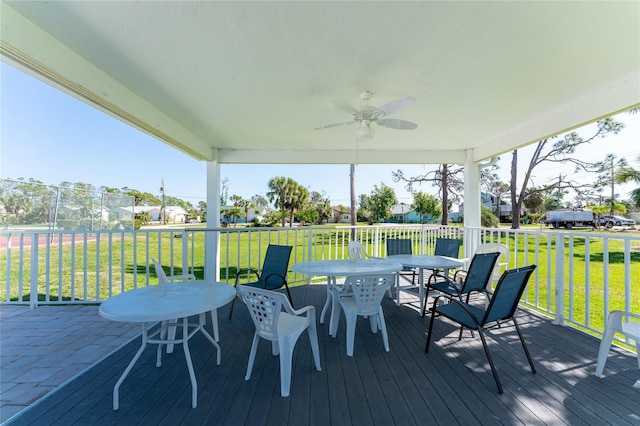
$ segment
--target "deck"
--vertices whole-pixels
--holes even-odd
[[[243,305],[237,305],[232,320],[226,320],[227,308],[219,310],[222,354],[222,363],[217,367],[211,344],[200,334],[189,341],[198,385],[198,408],[191,409],[191,388],[183,352],[179,348],[172,354],[164,356],[162,368],[155,368],[155,346],[146,350],[120,389],[120,410],[112,411],[112,387],[140,345],[138,340],[129,343],[63,386],[50,393],[10,420],[9,424],[24,425],[37,424],[84,425],[96,424],[221,425],[259,424],[320,425],[507,424],[640,425],[640,374],[634,353],[618,348],[612,349],[602,380],[593,376],[599,339],[566,327],[554,326],[548,318],[521,309],[517,315],[537,369],[537,375],[531,373],[512,326],[491,331],[488,339],[504,388],[504,395],[498,393],[479,339],[466,333],[462,341],[457,342],[457,327],[443,319],[437,319],[433,346],[427,355],[423,351],[428,318],[420,318],[415,308],[405,305],[398,307],[389,299],[384,300],[384,309],[389,331],[391,351],[385,353],[380,335],[372,335],[366,321],[359,319],[353,358],[346,356],[345,325],[341,320],[337,338],[328,336],[328,322],[318,327],[322,372],[314,370],[309,342],[303,334],[299,340],[294,355],[291,397],[280,398],[278,358],[271,355],[269,343],[261,342],[251,380],[245,381],[246,364],[253,334],[253,325]],[[325,285],[306,285],[291,289],[296,306],[313,304],[319,313],[326,296]]]

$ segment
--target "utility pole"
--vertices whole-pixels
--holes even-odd
[[[161,182],[161,186],[160,188],[162,199],[161,213],[163,224],[166,225],[166,207],[165,188],[164,181],[162,178]]]
[[[615,181],[614,178],[614,159],[612,155],[610,159],[611,163],[610,167],[611,173],[611,200],[610,215],[614,215],[614,205],[615,201],[614,199],[615,195],[614,186]]]

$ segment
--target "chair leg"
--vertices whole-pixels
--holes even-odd
[[[503,394],[503,389],[497,373],[491,354],[487,345],[485,337],[482,329],[478,327],[478,330],[488,361],[498,389],[499,394]]]
[[[604,368],[613,339],[615,331],[612,327],[607,327],[604,334],[600,344],[595,375],[598,377],[602,377]],[[638,356],[640,357],[640,352]],[[639,365],[640,367],[640,360]]]
[[[317,336],[317,332],[315,320],[315,316],[310,323],[308,330],[308,334],[312,350],[316,371],[321,371],[320,359],[319,352],[319,345]]]
[[[249,380],[251,375],[257,349],[258,343],[260,338],[257,332],[254,335],[253,341],[247,366],[247,371],[245,376],[245,380]]]
[[[373,334],[377,333],[378,327],[378,316],[376,315],[371,315],[373,316],[369,317],[370,327]]]
[[[232,317],[233,309],[235,301],[235,297],[231,302],[230,306],[229,311],[228,319],[232,319]]]
[[[346,319],[346,323],[347,327],[346,332],[347,356],[353,356],[355,335],[355,331],[357,319],[357,315],[355,312],[351,311],[344,310]]]
[[[437,301],[437,297],[434,301],[429,324],[427,335],[427,339],[425,347],[425,352],[428,352],[429,350],[430,343],[431,339],[434,320],[434,319],[436,315],[436,306],[438,299]]]
[[[424,301],[423,305],[423,309],[421,315],[423,317],[425,316],[427,308],[427,305],[429,292],[431,285],[431,276],[427,281],[427,283],[425,289]]]
[[[532,359],[528,350],[528,348],[523,337],[519,327],[515,318],[516,317],[512,317],[512,319],[515,325],[516,330],[521,342],[526,356],[530,366],[533,374],[536,374],[536,370]]]
[[[278,340],[279,354],[280,352],[279,361],[280,366],[281,396],[284,397],[288,397],[290,393],[292,366],[293,347],[294,347],[298,336],[292,337],[288,336],[286,337],[282,337]]]
[[[389,344],[387,329],[382,307],[380,306],[378,315],[380,326],[380,328],[382,336],[385,349],[386,353],[390,351]]]

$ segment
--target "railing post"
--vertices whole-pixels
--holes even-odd
[[[32,237],[31,246],[31,265],[30,288],[30,308],[35,309],[38,305],[38,254],[39,234],[35,233]]]
[[[556,251],[555,256],[555,306],[556,306],[555,315],[553,322],[556,325],[564,325],[564,294],[565,290],[564,279],[564,239],[561,233],[557,232],[555,236],[555,247]]]
[[[181,237],[182,243],[182,274],[188,274],[189,272],[189,256],[188,249],[189,251],[188,242],[188,234],[185,228],[182,231],[182,239]]]

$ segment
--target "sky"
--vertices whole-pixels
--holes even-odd
[[[192,158],[156,139],[141,132],[6,64],[0,63],[0,179],[32,178],[54,186],[66,182],[91,184],[96,187],[130,188],[159,195],[163,180],[166,194],[195,204],[206,199],[206,163]],[[330,198],[332,205],[349,205],[349,165],[234,165],[222,164],[220,176],[228,181],[228,195],[235,194],[247,199],[257,194],[266,195],[268,179],[278,176],[290,177],[311,191],[317,191]],[[616,116],[616,120],[624,123],[625,127],[620,133],[579,148],[578,155],[584,161],[598,161],[607,154],[613,153],[619,158],[625,158],[636,168],[640,167],[636,160],[640,153],[640,114],[623,113]],[[394,189],[399,202],[411,204],[413,199],[402,183],[393,183],[392,172],[400,169],[408,176],[422,175],[436,167],[432,165],[356,165],[356,194],[370,194],[374,187],[383,183]],[[559,173],[572,175],[574,180],[591,182],[595,176],[583,173],[573,175],[574,167],[543,164],[535,169],[535,184],[540,185],[557,178]],[[498,162],[498,173],[503,181],[509,182],[511,154],[504,154]],[[533,145],[519,150],[519,171],[523,171],[531,155]],[[632,187],[627,185],[615,190],[626,200]],[[435,194],[436,189],[427,184],[417,188],[425,192]],[[590,132],[578,130],[586,136]]]

